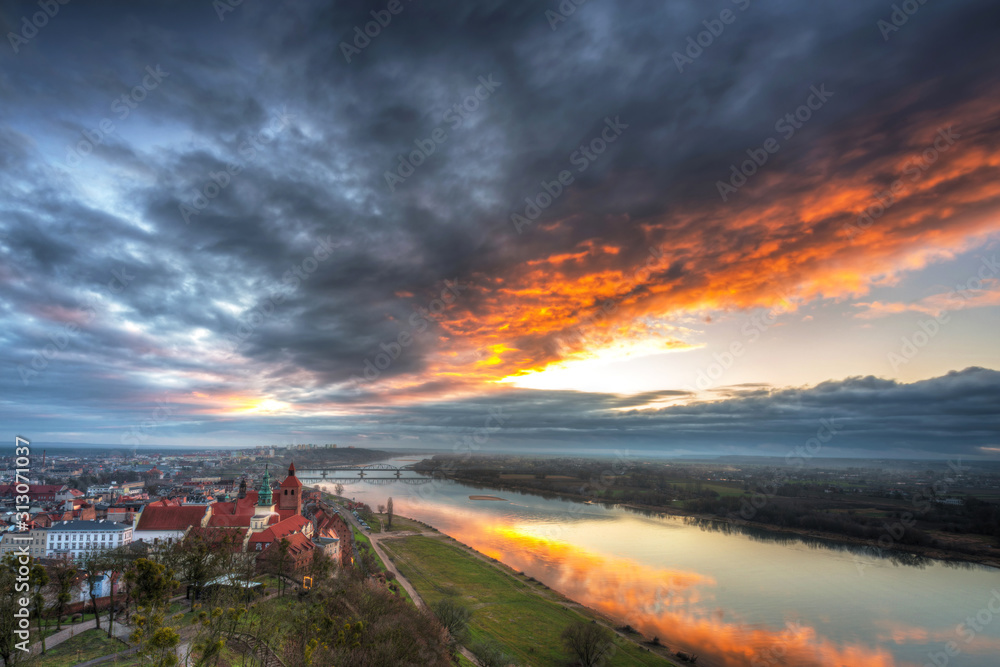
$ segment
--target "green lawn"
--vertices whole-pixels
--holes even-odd
[[[394,515],[391,528],[386,528],[387,514],[376,515],[382,520],[383,532],[409,531],[418,532],[432,532],[434,529],[428,527],[416,521],[407,518]]]
[[[92,629],[84,631],[47,651],[44,656],[38,656],[29,663],[33,667],[70,667],[84,661],[107,655],[127,649],[126,645],[116,639],[108,638],[105,631]]]
[[[456,544],[435,538],[414,536],[382,542],[382,547],[429,605],[447,596],[453,596],[473,610],[468,644],[490,637],[501,643],[523,663],[537,666],[563,667],[568,662],[568,654],[562,646],[560,634],[573,621],[591,619],[535,593],[529,584],[483,561]],[[620,638],[616,641],[618,649],[608,665],[612,667],[641,666],[668,666],[672,663],[629,641]]]

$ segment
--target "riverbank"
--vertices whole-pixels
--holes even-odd
[[[566,663],[567,655],[560,638],[562,630],[577,621],[602,623],[614,632],[616,649],[608,665],[612,667],[631,665],[654,667],[678,667],[689,664],[670,654],[668,647],[651,644],[651,639],[615,628],[615,621],[569,599],[534,579],[518,572],[441,533],[394,537],[388,534],[379,540],[380,545],[397,568],[429,605],[450,596],[472,609],[469,644],[488,638],[499,642],[525,664],[557,667]]]
[[[486,488],[503,491],[513,491],[545,498],[556,498],[588,504],[599,504],[609,507],[618,507],[667,516],[676,516],[714,522],[738,529],[743,526],[819,540],[868,548],[875,551],[869,554],[857,556],[862,561],[858,567],[864,567],[876,559],[891,556],[896,553],[913,554],[926,558],[994,567],[1000,569],[1000,549],[993,549],[997,555],[984,553],[974,554],[951,550],[940,546],[924,546],[893,543],[889,549],[882,549],[872,541],[827,531],[809,530],[750,520],[733,521],[713,514],[698,513],[679,507],[654,506],[628,502],[612,502],[597,500],[590,496],[559,491],[545,491],[503,483],[485,484],[480,480],[451,475],[452,480],[476,488]]]
[[[518,608],[516,618],[505,618],[498,627],[485,620],[479,634],[473,632],[466,645],[488,638],[498,641],[507,649],[521,657],[528,656],[524,664],[562,666],[565,662],[565,655],[551,662],[537,662],[536,646],[546,646],[555,651],[562,645],[559,634],[572,620],[596,621],[610,629],[616,636],[618,658],[610,661],[607,667],[687,667],[695,664],[679,657],[657,638],[647,637],[628,626],[615,627],[616,620],[565,596],[523,572],[517,572],[497,559],[491,558],[420,520],[394,515],[392,529],[359,535],[360,528],[356,518],[346,512],[355,532],[374,552],[380,569],[392,572],[411,603],[418,607],[425,607],[446,596],[456,596],[477,610],[493,607]],[[539,627],[546,628],[551,637],[544,637],[540,644],[533,635]],[[465,646],[461,648],[462,657],[472,666],[474,656]],[[429,540],[415,552],[410,540]],[[701,661],[701,667],[712,667],[712,663]],[[383,529],[382,514],[376,514]],[[474,618],[472,625],[474,630],[479,622]]]

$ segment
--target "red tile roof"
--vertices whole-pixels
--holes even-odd
[[[29,494],[54,494],[65,488],[65,485],[29,485]],[[12,484],[5,485],[0,485],[0,494],[15,493],[16,485]]]
[[[304,551],[309,551],[314,549],[315,547],[314,543],[302,533],[298,533],[288,536],[289,546],[289,551],[293,554],[298,554]]]
[[[284,520],[295,516],[299,516],[294,509],[276,509],[280,520]]]
[[[288,476],[284,479],[280,485],[280,488],[284,489],[293,488],[299,488],[303,486],[300,480],[296,477],[294,463],[291,463],[288,472]]]
[[[258,491],[248,491],[246,497],[232,501],[214,503],[211,507],[211,516],[207,525],[216,527],[227,526],[238,526],[249,527],[255,512],[255,507],[258,500]]]
[[[300,532],[310,523],[307,518],[297,515],[290,518],[277,522],[261,532],[255,533],[251,536],[248,544],[255,544],[258,542],[271,543]]]
[[[171,499],[164,499],[155,501],[148,504],[147,507],[156,506],[179,506],[181,505],[180,501],[175,500]]]
[[[136,531],[153,530],[183,530],[191,526],[200,526],[203,518],[208,510],[208,506],[164,506],[152,503],[143,510],[136,527]]]
[[[214,548],[221,548],[226,545],[230,551],[237,552],[242,551],[243,543],[249,528],[237,527],[202,527],[198,526],[193,528],[188,532],[186,540],[201,538]]]

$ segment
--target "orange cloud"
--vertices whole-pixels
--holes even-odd
[[[871,319],[906,312],[918,312],[937,317],[952,311],[1000,305],[1000,280],[987,280],[982,282],[983,289],[955,291],[948,293],[935,294],[911,303],[895,303],[873,302],[855,304],[862,309],[856,316],[860,318]]]
[[[695,209],[673,211],[660,219],[641,222],[641,247],[613,247],[591,238],[549,255],[538,243],[524,250],[539,253],[503,276],[476,274],[473,302],[455,304],[456,313],[441,323],[444,352],[431,357],[432,372],[459,375],[467,380],[490,381],[541,369],[586,350],[600,349],[612,341],[662,340],[667,348],[688,344],[667,325],[704,311],[796,305],[820,298],[846,299],[863,295],[874,285],[892,284],[900,275],[967,251],[988,235],[1000,231],[999,145],[991,124],[1000,110],[1000,95],[986,94],[960,107],[916,114],[889,137],[879,129],[883,116],[850,127],[816,145],[801,162],[784,171],[770,170],[742,190],[726,207],[718,202]],[[876,193],[886,191],[898,179],[902,186],[883,215],[859,227],[857,217],[878,202]],[[929,163],[925,154],[947,126],[959,137]],[[463,364],[460,349],[491,349],[490,363]],[[559,239],[571,223],[563,220],[550,231]],[[893,139],[896,150],[884,154]]]

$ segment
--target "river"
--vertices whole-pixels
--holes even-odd
[[[726,524],[642,513],[624,508],[579,503],[507,491],[489,491],[443,479],[427,484],[368,480],[345,485],[344,494],[375,507],[393,497],[395,513],[416,518],[570,597],[673,647],[700,654],[699,664],[722,667],[822,666],[843,667],[997,667],[1000,663],[1000,570],[900,554],[885,558],[865,548]],[[410,456],[385,461],[401,467],[416,461]],[[470,500],[472,495],[496,495],[504,501]],[[318,481],[301,471],[304,483]]]

